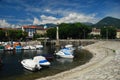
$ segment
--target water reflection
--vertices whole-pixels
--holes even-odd
[[[42,50],[29,50],[13,51],[6,51],[4,52],[0,51],[0,57],[3,61],[3,65],[4,64],[1,70],[0,71],[0,80],[4,79],[5,80],[9,79],[14,80],[14,78],[20,78],[18,79],[22,80],[21,78],[27,77],[25,76],[27,75],[29,79],[28,80],[34,79],[35,78],[30,76],[33,75],[34,75],[38,77],[41,77],[46,75],[55,74],[62,71],[67,70],[76,66],[82,64],[88,61],[89,61],[89,59],[93,56],[89,55],[88,54],[88,52],[85,52],[85,53],[78,51],[80,52],[76,52],[78,53],[74,55],[78,56],[74,58],[76,59],[69,59],[61,58],[57,58],[53,55],[55,51],[57,51],[61,48],[57,48],[49,46],[45,46]],[[36,56],[38,55],[42,55],[45,56],[49,59],[53,58],[52,59],[51,61],[50,59],[51,64],[50,68],[46,69],[44,69],[41,71],[39,71],[35,73],[27,70],[23,68],[20,62],[24,59],[30,58],[34,58],[32,57]],[[88,58],[85,58],[87,60],[84,60],[84,58],[85,56]],[[81,60],[84,62],[81,63],[80,59]],[[87,54],[88,55],[85,55],[83,54]],[[80,54],[80,58],[79,56]]]
[[[64,64],[65,63],[69,63],[73,62],[73,59],[71,58],[57,58],[56,60],[59,62]]]

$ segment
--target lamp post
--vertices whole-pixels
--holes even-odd
[[[108,40],[108,28],[106,26],[106,40]]]
[[[84,40],[85,38],[85,29],[83,30],[84,32]]]
[[[57,24],[56,31],[56,46],[60,46],[59,39],[59,28]]]

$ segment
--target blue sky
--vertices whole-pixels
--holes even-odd
[[[101,19],[107,16],[115,17],[120,19],[120,0],[0,0],[0,27],[4,27],[11,26],[15,27],[15,25],[24,25],[37,24],[54,23],[59,23],[66,22],[64,23],[75,22],[90,22],[95,23],[99,21]]]

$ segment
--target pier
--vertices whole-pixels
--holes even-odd
[[[59,39],[59,45],[61,46],[62,45],[63,46],[67,44],[71,44],[75,46],[82,46],[80,45],[84,46],[97,42],[99,40],[94,40],[90,39],[90,40],[85,39],[87,40],[83,39]],[[56,44],[56,40],[49,40],[45,43],[52,45],[55,45]]]

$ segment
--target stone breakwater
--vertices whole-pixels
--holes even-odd
[[[90,51],[93,55],[93,58],[87,63],[81,66],[79,66],[73,69],[63,72],[57,74],[53,76],[49,76],[44,78],[36,79],[37,80],[120,80],[120,42],[112,41],[99,41],[101,42],[96,42],[96,43],[91,45],[85,46],[85,49]]]

